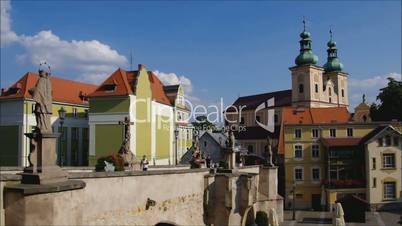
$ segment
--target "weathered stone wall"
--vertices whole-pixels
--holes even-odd
[[[13,224],[29,223],[29,225],[134,225],[154,225],[160,222],[169,222],[179,225],[204,225],[203,213],[204,175],[208,174],[208,170],[202,169],[200,170],[180,170],[158,171],[145,173],[141,172],[132,173],[128,172],[114,173],[93,173],[71,173],[72,178],[81,180],[86,183],[86,187],[82,189],[62,192],[31,195],[22,197],[21,194],[7,194],[6,203],[6,225]],[[147,207],[147,198],[155,201],[154,206]],[[18,211],[22,208],[26,210],[25,217]]]
[[[283,218],[283,198],[277,195],[277,168],[249,167],[240,169],[235,173],[224,173],[210,174],[209,169],[163,170],[143,172],[80,172],[70,173],[70,179],[83,181],[86,185],[81,189],[50,193],[25,195],[9,188],[5,192],[5,225],[154,225],[161,222],[168,222],[175,225],[207,225],[211,223],[215,225],[245,225],[253,222],[255,216],[258,211],[268,212],[270,208],[276,208],[280,222]]]

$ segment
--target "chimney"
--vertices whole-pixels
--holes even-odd
[[[138,64],[138,71],[145,69],[145,65],[143,64]]]

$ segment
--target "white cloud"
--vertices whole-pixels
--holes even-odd
[[[10,17],[11,5],[9,1],[5,1],[1,0],[0,3],[0,11],[1,9],[0,18],[0,36],[1,46],[5,46],[5,45],[18,40],[18,35],[17,37],[16,33],[11,30],[11,21]]]
[[[68,41],[62,39],[51,31],[41,31],[32,36],[26,35],[18,35],[12,31],[10,21],[10,14],[11,6],[9,1],[1,1],[2,5],[1,14],[1,36],[3,45],[3,37],[5,41],[4,43],[17,42],[24,48],[25,52],[18,56],[19,62],[28,63],[37,66],[40,62],[45,61],[50,64],[53,71],[57,74],[57,71],[62,71],[77,74],[77,79],[89,82],[100,83],[108,75],[118,68],[127,65],[127,60],[125,56],[121,55],[115,50],[108,45],[95,40],[74,40]]]
[[[193,88],[192,83],[190,79],[184,76],[178,76],[177,74],[173,73],[165,73],[157,70],[152,72],[156,75],[157,75],[164,85],[172,85],[181,84],[184,90],[186,98],[191,101],[194,102],[199,102],[200,100],[199,98],[192,95],[193,91]]]
[[[378,94],[380,89],[386,87],[388,83],[388,77],[391,77],[397,80],[401,81],[401,74],[395,73],[389,73],[389,74],[374,76],[369,78],[361,79],[349,79],[349,91],[350,105],[353,107],[361,103],[362,99],[362,95],[365,94],[366,96],[366,102],[370,104],[371,103],[376,102],[376,98]]]
[[[192,93],[192,84],[190,79],[184,76],[179,76],[174,73],[168,73],[160,72],[157,70],[152,72],[161,80],[164,85],[174,85],[181,84],[183,87],[185,92],[188,93]]]

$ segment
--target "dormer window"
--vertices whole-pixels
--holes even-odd
[[[105,84],[104,86],[105,92],[114,92],[116,87],[116,84]]]

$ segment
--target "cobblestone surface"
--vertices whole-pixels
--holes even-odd
[[[284,222],[279,225],[282,226],[317,226],[321,225],[324,226],[328,225],[332,225],[332,213],[328,212],[306,211],[296,211],[296,221],[292,221],[292,211],[284,211]],[[402,210],[389,212],[366,212],[366,223],[346,223],[347,226],[400,226],[398,223],[402,214]]]

